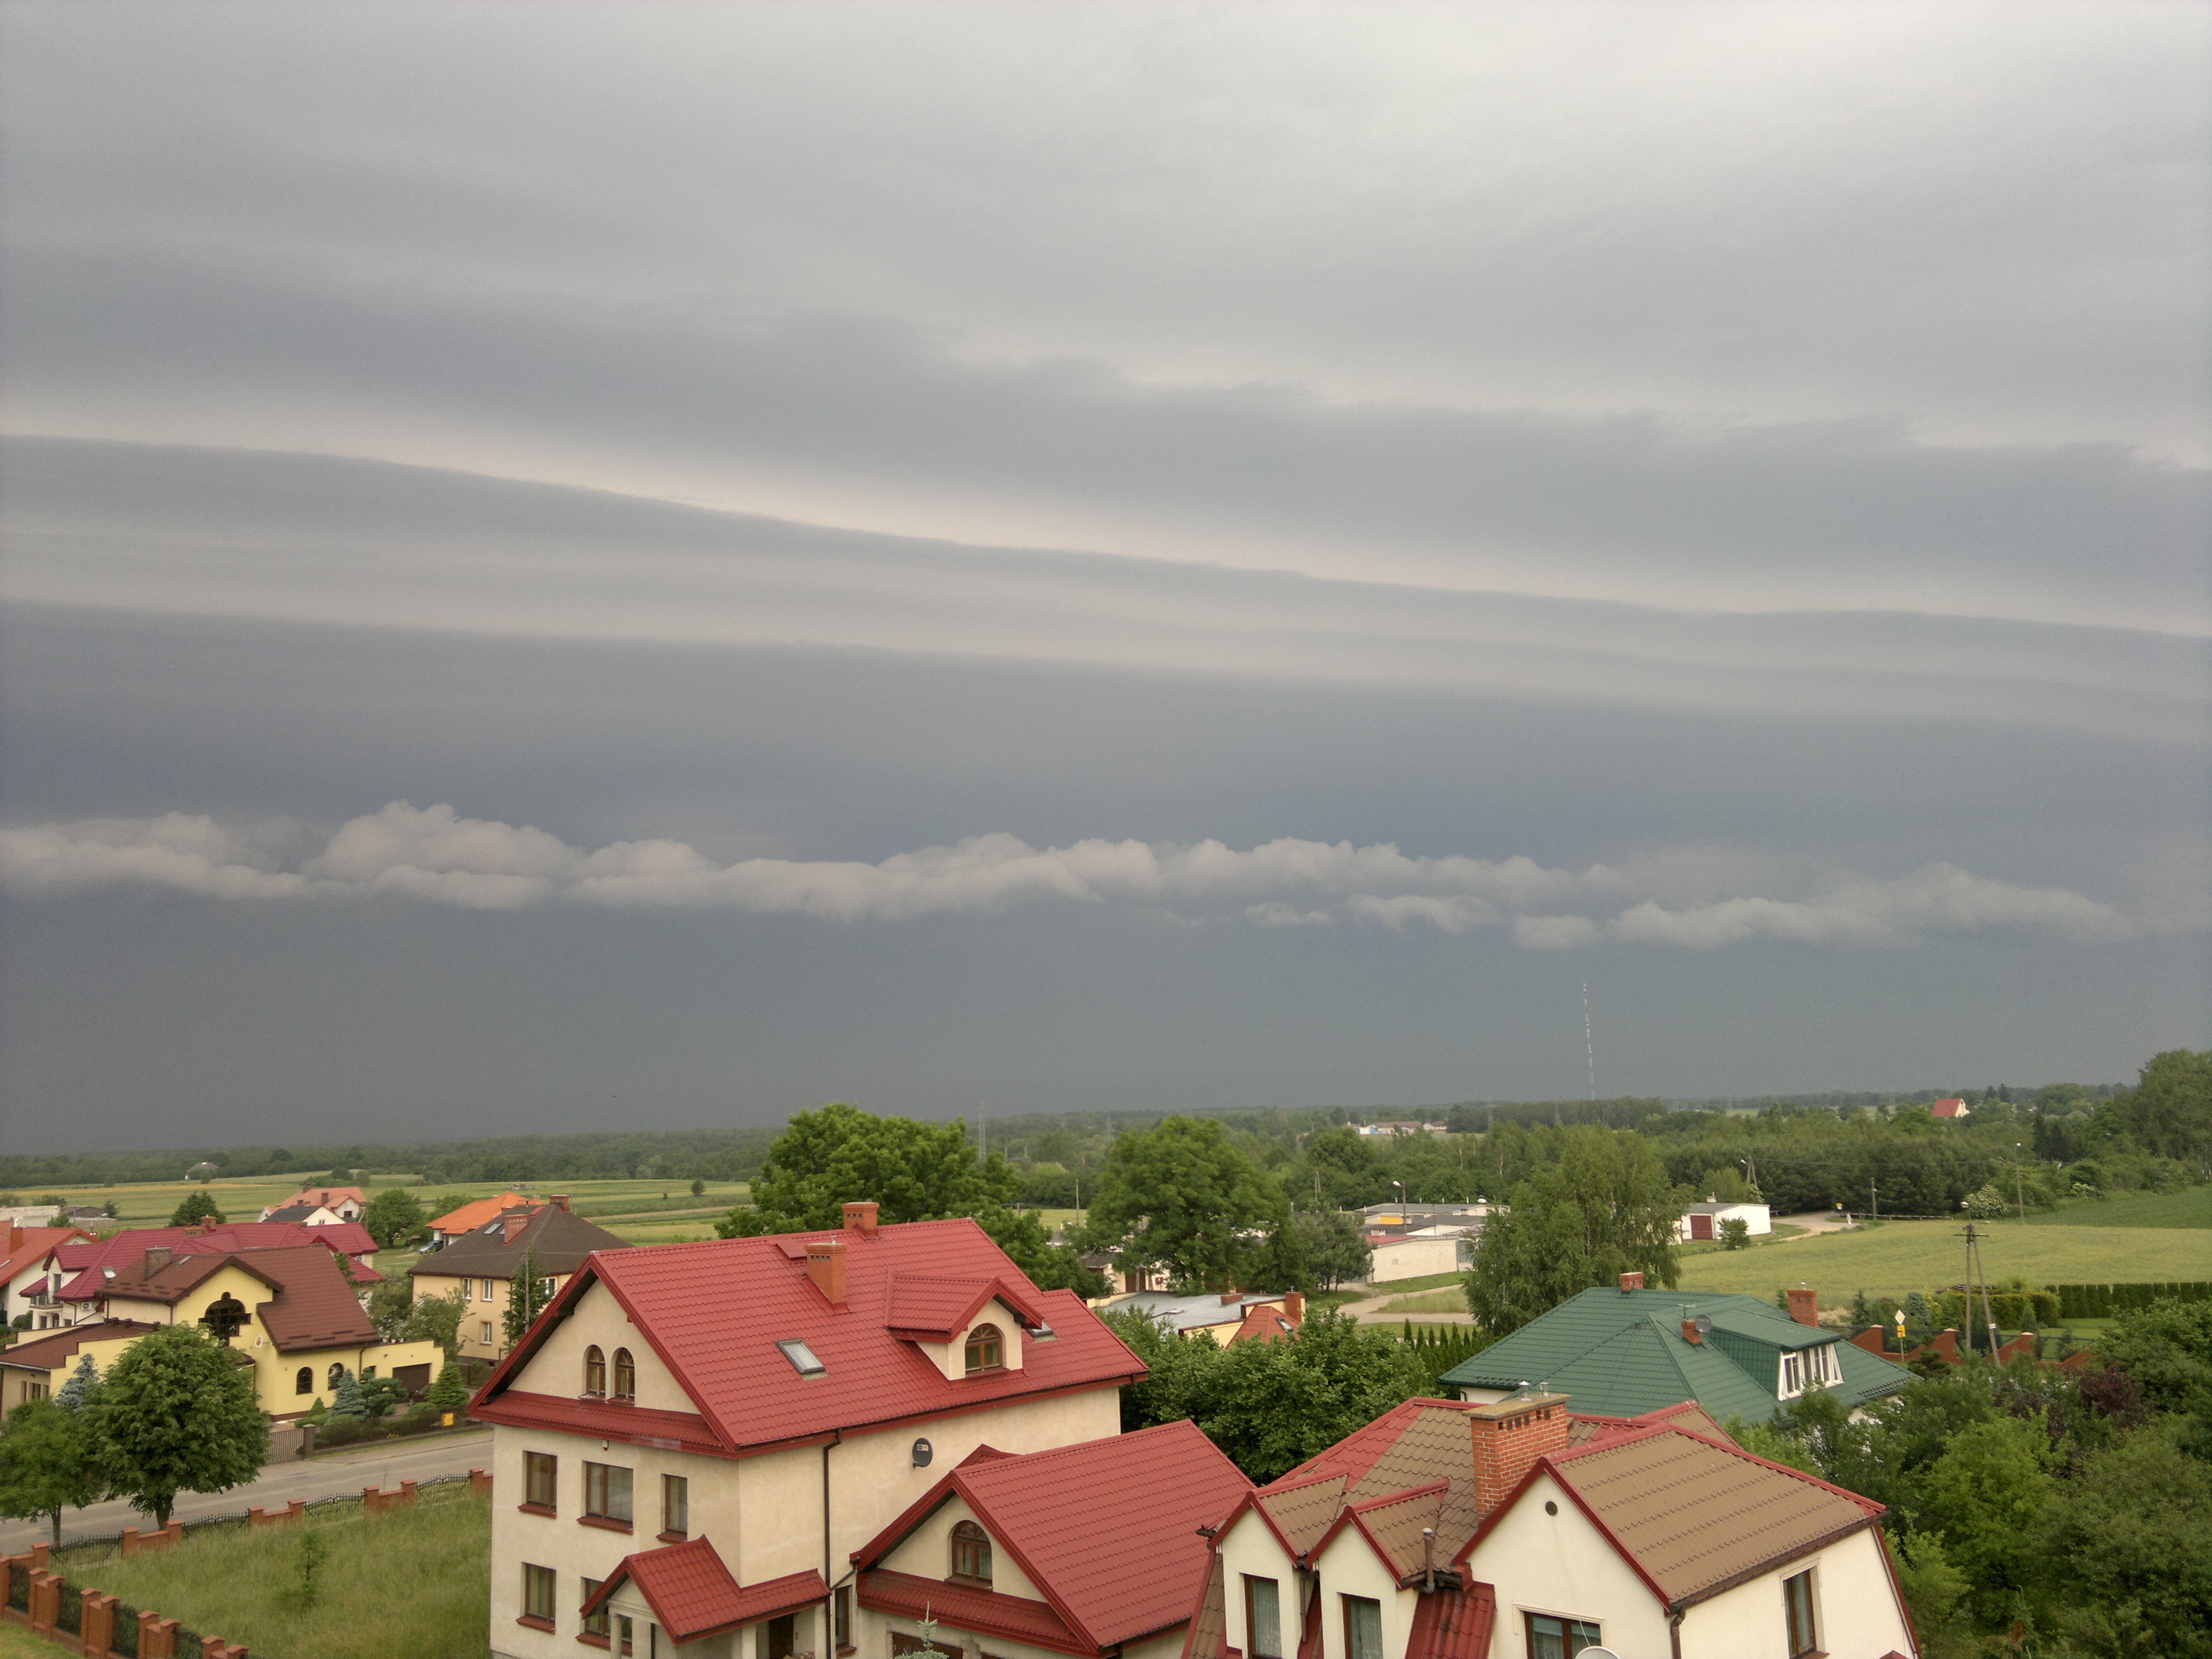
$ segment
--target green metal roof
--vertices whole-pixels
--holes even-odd
[[[1734,1413],[1754,1422],[1778,1413],[1778,1352],[1834,1344],[1844,1382],[1828,1391],[1849,1407],[1895,1392],[1911,1380],[1911,1373],[1823,1329],[1804,1326],[1753,1297],[1597,1288],[1584,1291],[1444,1374],[1441,1382],[1456,1387],[1511,1389],[1528,1382],[1573,1396],[1572,1410],[1601,1415],[1634,1416],[1693,1398],[1718,1421]],[[1717,1339],[1692,1345],[1680,1335],[1680,1322],[1703,1314],[1711,1320]]]

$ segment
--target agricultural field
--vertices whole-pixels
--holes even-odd
[[[1763,1249],[1696,1255],[1681,1262],[1681,1289],[1770,1296],[1778,1286],[1806,1283],[1818,1291],[1822,1307],[1848,1305],[1855,1291],[1895,1297],[1956,1283],[1965,1277],[1965,1255],[1958,1222],[1887,1222],[1850,1231],[1814,1235]],[[2212,1231],[2197,1228],[2097,1225],[2022,1226],[1989,1226],[1982,1251],[1983,1269],[1993,1285],[2019,1276],[2034,1286],[2066,1282],[2131,1282],[2212,1279]]]
[[[2028,1211],[2027,1224],[2119,1228],[2212,1229],[2212,1186],[2201,1186],[2168,1193],[2124,1195],[2095,1201],[2068,1202],[2051,1211]]]
[[[426,1492],[416,1507],[371,1516],[349,1505],[300,1523],[251,1531],[228,1527],[192,1532],[173,1548],[124,1560],[110,1551],[68,1551],[53,1557],[53,1566],[73,1583],[118,1595],[129,1607],[154,1609],[204,1633],[246,1645],[258,1659],[479,1659],[488,1650],[489,1500],[455,1490],[450,1496]],[[299,1577],[303,1539],[319,1537],[329,1545],[312,1601],[301,1596]]]

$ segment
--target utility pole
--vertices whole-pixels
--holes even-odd
[[[1878,1185],[1870,1180],[1869,1186],[1871,1214],[1870,1220],[1877,1222],[1879,1218],[1878,1200]]]
[[[1594,1048],[1587,981],[1581,985],[1585,1020],[1586,1056],[1588,1063],[1589,1092],[1588,1098],[1594,1102],[1595,1098]]]
[[[2021,1222],[2025,1224],[2024,1188],[2020,1162],[2016,1155],[2014,1161],[2015,1170],[2016,1199]],[[2021,1143],[2015,1143],[2016,1154],[2022,1149]]]

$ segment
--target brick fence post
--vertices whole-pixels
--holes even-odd
[[[417,1482],[413,1480],[404,1480],[400,1484],[398,1503],[404,1506],[412,1506],[416,1501]]]
[[[88,1589],[83,1592],[81,1602],[81,1654],[87,1659],[108,1659],[115,1632],[118,1598]]]
[[[58,1621],[62,1578],[49,1572],[34,1571],[30,1578],[28,1622],[33,1635],[47,1638],[52,1637]]]
[[[384,1496],[380,1487],[369,1486],[363,1488],[363,1501],[365,1513],[374,1515],[381,1513],[385,1506]]]
[[[219,1637],[203,1638],[202,1652],[204,1659],[228,1659],[232,1650],[228,1644]]]
[[[177,1619],[163,1619],[158,1613],[149,1610],[139,1613],[139,1631],[138,1650],[139,1659],[175,1659],[175,1650],[179,1623]]]
[[[492,1494],[493,1480],[489,1473],[481,1468],[471,1468],[469,1473],[471,1495],[489,1497]]]
[[[295,1498],[289,1502],[283,1518],[289,1522],[295,1522],[304,1519],[307,1507],[306,1500]]]
[[[140,1542],[140,1530],[136,1528],[125,1528],[121,1531],[119,1541],[119,1552],[122,1559],[129,1559],[137,1553]]]
[[[247,1517],[250,1529],[256,1529],[272,1524],[263,1506],[248,1506]]]

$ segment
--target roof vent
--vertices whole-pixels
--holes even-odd
[[[803,1340],[778,1340],[776,1346],[802,1377],[811,1377],[826,1375],[826,1367]]]

